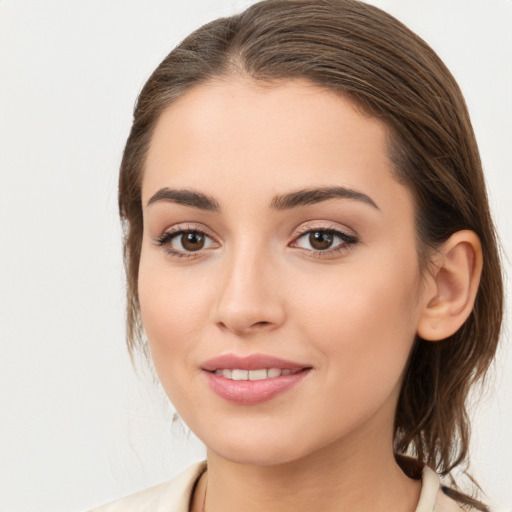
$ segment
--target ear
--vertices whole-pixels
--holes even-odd
[[[417,333],[421,338],[431,341],[439,341],[452,335],[462,326],[472,311],[480,280],[482,268],[482,251],[479,238],[473,231],[463,230],[455,233],[441,246],[438,254],[434,258],[433,267],[425,285],[425,293],[423,310],[419,320]]]

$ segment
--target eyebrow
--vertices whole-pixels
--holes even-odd
[[[348,188],[335,186],[333,187],[328,187],[305,189],[282,195],[275,196],[271,202],[271,208],[277,210],[283,210],[319,203],[331,199],[340,198],[356,200],[367,204],[378,210],[377,204],[367,195],[361,192]]]
[[[325,187],[305,189],[281,195],[274,196],[270,203],[270,207],[275,210],[281,211],[303,206],[314,204],[333,199],[339,198],[356,200],[367,204],[378,210],[380,209],[373,200],[367,195],[361,192],[348,188],[337,186],[332,187]],[[221,209],[219,204],[214,198],[203,193],[187,189],[171,189],[166,187],[157,191],[147,202],[147,206],[159,201],[168,201],[202,210],[219,213]]]
[[[179,204],[207,211],[218,212],[220,211],[220,207],[217,201],[213,198],[203,193],[185,189],[170,189],[166,187],[157,191],[147,202],[147,206],[159,201],[170,201]]]

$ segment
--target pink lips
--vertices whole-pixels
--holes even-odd
[[[240,357],[233,354],[226,354],[206,361],[202,366],[210,387],[218,396],[230,402],[241,405],[252,405],[267,401],[298,384],[311,371],[311,366],[292,362],[262,354],[253,354],[247,357]],[[224,376],[213,373],[217,370],[259,370],[261,369],[275,369],[284,370],[286,374],[275,377],[270,377],[259,380],[233,380]]]

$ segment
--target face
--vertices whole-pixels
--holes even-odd
[[[262,86],[248,80],[234,79],[203,84],[187,92],[161,115],[149,149],[142,184],[144,227],[139,277],[139,294],[142,317],[155,367],[165,390],[183,419],[212,452],[227,459],[251,464],[273,464],[301,459],[323,450],[368,444],[370,438],[391,448],[394,413],[403,373],[416,331],[423,300],[415,238],[412,194],[395,180],[387,151],[387,130],[379,121],[361,114],[348,100],[301,80]]]

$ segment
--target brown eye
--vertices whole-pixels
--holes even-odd
[[[347,251],[358,243],[358,239],[354,236],[339,230],[326,228],[327,229],[312,229],[304,232],[294,240],[291,246],[296,247],[311,252],[311,256],[333,256]]]
[[[203,234],[196,232],[186,232],[181,235],[181,239],[180,241],[183,248],[187,251],[195,251],[199,250],[203,248],[205,244],[205,238]]]
[[[334,240],[334,236],[332,232],[326,231],[311,231],[309,234],[309,242],[312,248],[316,250],[324,250],[329,249],[332,245]]]
[[[194,229],[179,229],[175,231],[166,232],[154,240],[155,245],[162,247],[164,251],[174,257],[193,257],[203,255],[209,250],[219,247],[218,243],[202,231]]]

